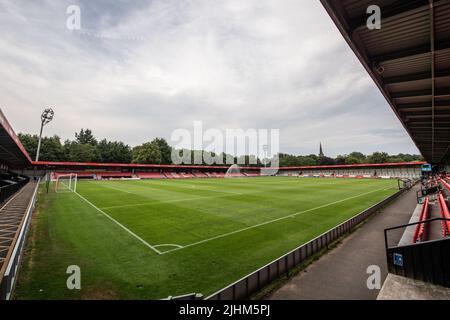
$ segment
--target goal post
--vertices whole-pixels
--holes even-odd
[[[70,173],[72,174],[61,174],[56,176],[55,183],[55,191],[56,193],[69,192],[76,192],[77,190],[77,186],[78,178],[77,174]]]

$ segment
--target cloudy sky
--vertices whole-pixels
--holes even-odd
[[[39,117],[44,107],[52,106],[56,112],[55,120],[44,130],[47,135],[57,134],[64,139],[71,138],[80,127],[91,128],[97,137],[124,141],[133,146],[160,136],[168,139],[176,128],[191,129],[195,120],[203,121],[205,128],[280,129],[280,151],[298,154],[318,153],[318,143],[322,141],[326,155],[332,156],[357,150],[367,153],[377,151],[418,153],[416,149],[389,107],[318,1],[304,0],[164,0],[132,1],[118,0],[54,1],[0,0],[0,87],[1,107],[17,132],[37,133],[39,129]],[[68,30],[66,8],[75,4],[81,8],[81,30]]]

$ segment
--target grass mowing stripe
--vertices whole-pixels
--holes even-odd
[[[111,209],[128,208],[140,206],[158,205],[164,203],[170,203],[183,202],[201,200],[208,199],[221,198],[235,196],[234,194],[230,194],[232,195],[213,196],[209,196],[190,198],[177,199],[160,201],[157,200],[146,202],[135,204],[123,205],[117,206],[103,207],[99,209],[106,210]]]
[[[119,226],[131,235],[158,254],[162,254],[162,253],[143,239],[130,230],[119,222],[103,211],[77,192],[74,193],[87,203],[105,216],[117,225]]]
[[[185,184],[179,183],[175,185],[177,186],[176,187],[184,189],[195,190],[212,192],[221,193],[225,193],[239,195],[243,195],[243,193],[236,192],[230,191],[217,190],[206,188],[199,188],[198,186],[192,187],[192,184],[187,185]],[[148,186],[151,184],[147,183],[144,182],[145,185]]]
[[[160,254],[165,254],[183,249],[205,243],[211,241],[226,237],[231,235],[269,224],[297,216],[298,215],[313,211],[330,206],[336,204],[353,199],[369,194],[390,189],[391,188],[381,188],[375,190],[347,198],[332,202],[324,205],[309,209],[301,211],[285,216],[255,225],[244,228],[227,233],[216,236],[196,242],[186,245],[181,248],[178,248],[163,252]]]
[[[100,185],[103,187],[115,190],[121,192],[127,193],[130,194],[135,194],[129,191],[117,188],[109,185],[103,184],[104,185]],[[89,182],[89,183],[93,184],[90,182]],[[97,183],[96,185],[98,185]]]

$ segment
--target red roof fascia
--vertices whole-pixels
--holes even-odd
[[[25,149],[20,141],[20,140],[12,128],[6,117],[0,108],[0,125],[1,125],[16,144],[26,158],[31,163],[33,162]]]
[[[129,168],[166,169],[228,169],[228,166],[211,166],[189,165],[172,165],[150,164],[130,164],[108,163],[94,163],[72,162],[54,162],[40,161],[31,163],[35,166],[66,167],[87,167],[110,168]],[[424,165],[427,162],[404,162],[402,163],[393,163],[371,164],[335,165],[315,166],[285,167],[280,167],[279,170],[296,170],[319,169],[328,169],[357,168],[366,167],[370,168],[387,167],[414,166]],[[242,169],[251,170],[262,170],[266,168],[262,167],[242,167]],[[273,168],[267,167],[268,170]]]

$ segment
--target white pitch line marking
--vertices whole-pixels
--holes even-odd
[[[152,246],[156,248],[157,247],[176,247],[181,249],[182,247],[183,249],[183,246],[175,244],[162,244],[158,245]]]
[[[389,189],[392,187],[384,188],[377,189],[369,192],[364,193],[354,196],[336,201],[320,206],[291,214],[255,225],[240,229],[227,233],[216,236],[186,245],[181,248],[174,249],[163,252],[162,254],[164,254],[176,251],[201,244],[214,240],[215,240],[235,234],[255,228],[283,220],[290,218],[293,218],[298,215],[313,211],[333,205],[339,203],[356,198],[369,194],[380,191]]]
[[[162,255],[162,253],[143,239],[126,227],[119,222],[103,211],[96,206],[84,197],[77,192],[73,192],[87,203],[113,222],[134,237],[144,244],[144,245],[148,247],[158,254]]]

